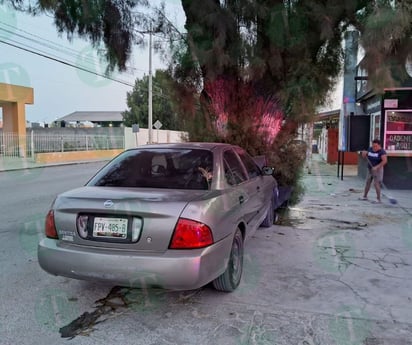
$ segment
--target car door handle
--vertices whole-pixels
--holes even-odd
[[[239,203],[241,204],[245,201],[244,196],[239,196]]]

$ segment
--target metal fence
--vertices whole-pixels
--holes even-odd
[[[32,131],[30,135],[23,136],[12,133],[0,133],[0,156],[19,157],[33,157],[37,153],[58,152],[81,151],[99,150],[124,149],[125,145],[125,141],[124,136],[94,135],[45,135],[44,133],[38,134]]]

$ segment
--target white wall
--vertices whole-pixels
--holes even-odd
[[[137,146],[146,145],[148,142],[148,129],[140,128],[138,133],[133,133],[132,128],[126,127],[124,128],[125,142],[125,149],[133,148]],[[164,130],[158,130],[154,129],[152,133],[152,139],[153,143],[165,143],[182,142],[187,134],[188,133],[180,131]]]
[[[328,132],[325,126],[324,128],[323,128],[318,140],[318,151],[320,155],[325,161],[327,160],[328,150]]]

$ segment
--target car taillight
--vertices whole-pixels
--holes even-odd
[[[54,217],[54,212],[55,211],[51,210],[47,213],[45,221],[45,233],[46,237],[56,239],[58,239],[58,236],[57,231],[55,226]]]
[[[180,218],[175,228],[171,242],[169,248],[172,249],[189,249],[202,248],[213,244],[213,238],[211,230],[208,226],[202,223],[195,221],[187,219]]]

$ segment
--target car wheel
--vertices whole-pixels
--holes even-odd
[[[265,218],[261,224],[262,227],[270,227],[274,224],[275,218],[275,213],[273,205],[273,198],[270,199],[270,200],[268,209]]]
[[[213,285],[216,290],[227,292],[231,292],[235,290],[239,284],[241,279],[243,268],[243,254],[244,250],[243,241],[243,237],[241,232],[238,227],[235,234],[232,245],[228,264],[226,269],[224,273],[213,281]]]

